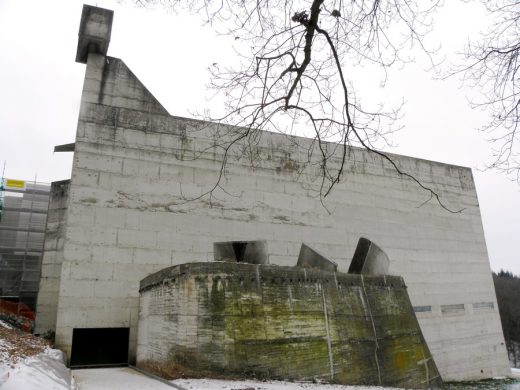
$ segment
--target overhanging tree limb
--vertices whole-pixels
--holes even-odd
[[[226,69],[216,66],[212,68],[212,87],[226,96],[226,114],[216,118],[209,115],[206,119],[242,128],[243,134],[228,136],[229,148],[225,149],[223,163],[227,161],[230,147],[242,141],[252,144],[261,137],[260,129],[285,133],[297,123],[303,128],[313,129],[314,141],[308,149],[309,161],[315,142],[318,146],[321,181],[319,196],[324,199],[342,178],[351,145],[359,146],[380,157],[392,167],[398,175],[411,180],[429,195],[429,200],[434,199],[442,207],[451,212],[461,212],[450,208],[442,202],[434,188],[428,187],[418,178],[400,168],[392,158],[380,149],[389,143],[387,136],[395,129],[400,110],[365,109],[355,93],[351,81],[346,80],[344,64],[353,65],[368,61],[379,66],[383,71],[394,64],[407,62],[405,46],[416,42],[427,55],[433,54],[422,44],[422,38],[431,28],[431,17],[440,2],[423,4],[415,0],[273,0],[268,1],[226,0],[216,3],[199,0],[164,0],[172,7],[184,7],[199,12],[204,9],[208,22],[246,43],[242,48],[243,61],[238,68]]]

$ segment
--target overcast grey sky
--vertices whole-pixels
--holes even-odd
[[[114,1],[82,1],[0,0],[0,163],[7,162],[5,177],[49,182],[69,178],[71,168],[71,155],[66,153],[52,154],[53,146],[74,141],[85,66],[74,62],[82,3],[113,9],[115,13],[109,55],[122,58],[172,115],[191,116],[189,112],[209,106],[219,107],[219,99],[210,100],[205,86],[208,80],[207,68],[214,62],[224,64],[233,58],[232,40],[217,36],[209,26],[202,27],[202,20],[195,16],[134,8],[130,1],[122,5]],[[442,81],[432,79],[432,74],[425,71],[428,62],[420,56],[416,63],[390,71],[387,86],[380,87],[378,78],[362,67],[356,77],[357,89],[374,102],[398,103],[404,98],[406,102],[402,124],[405,128],[393,136],[396,147],[387,151],[473,168],[492,270],[508,269],[520,275],[520,257],[517,243],[520,239],[520,186],[493,172],[481,172],[491,153],[490,145],[485,142],[485,135],[476,131],[487,120],[486,113],[471,110],[466,99],[478,97],[478,91],[461,88],[458,79]],[[438,16],[434,32],[428,40],[442,44],[442,55],[447,57],[446,64],[456,59],[453,53],[461,51],[469,36],[475,36],[488,21],[478,2],[463,3],[458,0],[449,0]]]

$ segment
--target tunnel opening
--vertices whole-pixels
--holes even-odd
[[[129,328],[74,328],[73,331],[71,357],[70,366],[76,368],[85,367],[108,366],[123,366],[128,365]]]

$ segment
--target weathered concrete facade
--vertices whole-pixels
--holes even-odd
[[[48,211],[41,272],[40,289],[38,293],[38,304],[37,309],[38,319],[34,333],[44,333],[50,331],[55,331],[56,327],[57,307],[61,277],[61,268],[63,260],[63,251],[65,239],[66,213],[67,204],[69,199],[69,187],[70,183],[67,179],[63,181],[53,182],[51,186],[49,207]],[[42,323],[46,326],[41,327]]]
[[[217,375],[233,375],[262,377],[267,379],[324,380],[330,383],[379,385],[408,388],[429,388],[442,387],[442,381],[422,335],[402,278],[394,276],[367,276],[323,271],[314,268],[286,267],[238,263],[191,263],[170,267],[149,276],[141,281],[137,360],[137,365],[146,367],[148,363],[166,369],[173,364],[198,372],[204,371]]]
[[[311,140],[264,132],[253,155],[239,144],[233,149],[221,184],[226,190],[216,189],[211,200],[206,196],[192,201],[214,186],[221,168],[222,150],[214,146],[226,138],[234,129],[194,120],[171,116],[129,70],[122,60],[92,51],[88,56],[77,133],[69,195],[61,227],[62,239],[52,250],[60,261],[60,267],[43,267],[40,291],[57,289],[57,299],[51,294],[40,294],[37,331],[56,330],[56,345],[70,354],[73,328],[108,327],[130,327],[130,356],[135,357],[140,279],[173,264],[213,260],[213,242],[239,240],[264,240],[268,241],[271,264],[291,266],[295,264],[301,243],[305,242],[337,263],[339,271],[346,272],[360,236],[368,237],[383,247],[391,260],[389,273],[403,276],[424,335],[445,380],[487,378],[508,373],[508,363],[489,264],[476,192],[470,169],[401,156],[392,156],[399,166],[436,190],[447,205],[454,209],[465,208],[461,214],[451,214],[433,202],[423,204],[429,195],[412,182],[400,176],[378,156],[356,148],[351,149],[344,177],[325,202],[330,213],[322,205],[314,190],[319,183],[314,166],[306,162]],[[56,317],[42,313],[56,309]]]

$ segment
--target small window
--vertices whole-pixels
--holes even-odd
[[[472,303],[473,309],[480,310],[493,310],[494,308],[494,303],[492,302],[480,302],[476,303]]]
[[[464,304],[452,304],[450,305],[441,305],[441,312],[444,314],[457,313],[461,313],[465,311],[465,307]]]
[[[415,313],[424,312],[431,312],[431,306],[427,305],[429,306],[414,306],[413,308]]]

